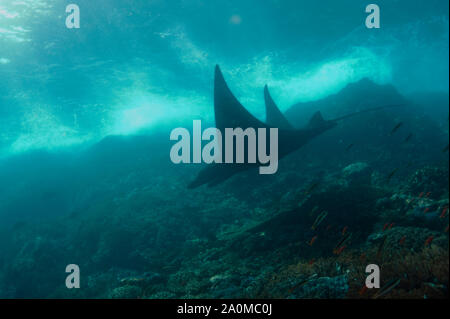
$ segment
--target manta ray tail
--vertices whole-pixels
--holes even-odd
[[[391,105],[388,105],[372,108],[348,114],[344,116],[342,116],[332,120],[330,120],[335,122],[356,116],[366,113],[380,110],[384,109],[389,108],[404,106],[406,104],[395,104]]]

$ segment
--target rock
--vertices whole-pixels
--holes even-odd
[[[128,286],[124,286],[116,288],[111,292],[110,297],[110,298],[115,299],[135,299],[139,298],[142,294],[142,290],[140,287],[136,286],[132,286],[126,285]]]
[[[176,298],[176,295],[173,293],[166,291],[162,291],[151,295],[147,298],[152,299],[172,299]]]
[[[367,245],[372,246],[381,242],[386,237],[383,250],[386,251],[398,251],[403,248],[406,248],[412,251],[420,251],[425,247],[425,243],[428,238],[433,237],[432,243],[441,247],[446,248],[448,247],[448,238],[440,232],[430,230],[425,228],[413,227],[393,227],[393,228],[385,231],[371,234],[367,240]]]
[[[368,164],[363,162],[357,162],[349,165],[345,167],[342,171],[344,178],[346,178],[350,184],[370,184],[372,170]]]
[[[408,183],[408,190],[411,194],[417,196],[420,192],[429,193],[430,198],[436,199],[440,199],[441,197],[448,198],[448,168],[434,167],[429,166],[416,170],[410,177]]]
[[[296,290],[294,294],[289,297],[292,298],[308,298],[331,299],[340,299],[345,297],[347,293],[349,288],[347,275],[340,275],[342,276],[330,277],[321,277],[317,279],[310,281],[303,286]]]

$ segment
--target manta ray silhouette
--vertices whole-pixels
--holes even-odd
[[[365,110],[349,114],[333,120],[324,120],[319,110],[314,114],[305,128],[297,129],[292,126],[284,116],[271,97],[267,85],[264,87],[264,94],[266,109],[266,124],[256,118],[247,110],[242,105],[235,97],[227,85],[218,64],[215,68],[214,89],[214,105],[216,128],[223,132],[227,128],[236,128],[240,127],[244,130],[248,128],[264,128],[268,129],[273,128],[278,128],[278,160],[302,147],[314,138],[337,125],[337,121],[345,119],[364,113],[401,105],[389,105]],[[188,188],[195,188],[204,184],[210,186],[214,186],[226,180],[232,176],[247,169],[263,165],[257,161],[256,163],[217,163],[209,164],[201,170],[195,180],[188,185]]]
[[[257,119],[247,110],[242,106],[240,102],[236,99],[226,83],[219,66],[216,66],[215,70],[214,89],[214,105],[216,128],[223,132],[227,128],[235,128],[239,127],[244,130],[247,128],[264,128],[268,129],[273,128],[278,128],[278,158],[280,159],[291,153],[307,143],[315,137],[332,128],[336,125],[336,121],[325,121],[319,112],[315,113],[311,119],[307,127],[303,129],[293,129],[272,100],[266,87],[266,105],[268,105],[268,124],[264,123]],[[218,184],[238,173],[253,167],[263,165],[257,161],[257,163],[218,163],[209,164],[201,170],[197,177],[188,187],[193,188],[206,184],[213,186]],[[281,122],[279,126],[277,122]]]

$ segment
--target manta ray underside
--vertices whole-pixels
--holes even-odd
[[[247,110],[240,103],[231,92],[226,83],[219,66],[216,66],[215,70],[214,89],[214,105],[216,128],[223,133],[226,128],[241,128],[244,130],[248,128],[252,128],[256,130],[259,128],[266,128],[267,132],[271,128],[278,128],[278,160],[301,147],[320,134],[332,128],[336,125],[336,121],[325,121],[319,112],[315,113],[306,128],[300,129],[294,129],[278,108],[270,96],[266,85],[264,92],[267,116],[266,123],[262,122],[256,118]],[[234,175],[240,172],[256,166],[264,166],[264,164],[258,163],[217,163],[209,164],[203,169],[200,172],[196,178],[188,187],[193,188],[206,184],[213,186],[222,182]]]

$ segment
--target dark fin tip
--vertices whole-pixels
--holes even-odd
[[[216,76],[221,75],[222,75],[222,73],[219,65],[217,64],[216,63],[215,70],[215,74]]]

